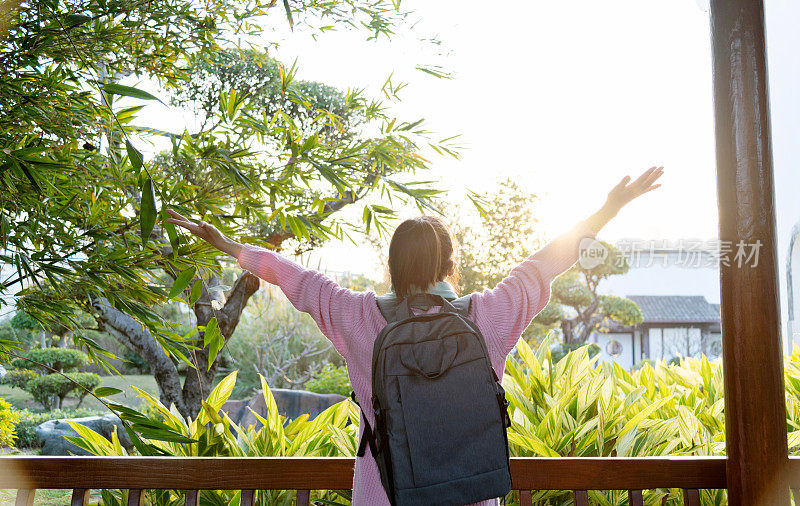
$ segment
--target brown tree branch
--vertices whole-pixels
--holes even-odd
[[[179,374],[175,365],[145,327],[132,317],[115,308],[103,297],[93,298],[92,305],[100,329],[107,332],[121,343],[142,357],[152,369],[160,392],[160,399],[165,406],[169,406],[173,403],[182,414],[187,411],[182,398],[179,394],[181,390]]]

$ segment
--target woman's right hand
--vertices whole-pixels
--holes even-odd
[[[238,258],[242,245],[224,235],[214,226],[204,221],[199,223],[195,223],[171,209],[167,209],[167,212],[173,217],[166,220],[168,222],[181,227],[187,230],[197,237],[207,242],[212,246],[221,251]]]
[[[662,185],[654,183],[664,174],[663,166],[660,167],[654,166],[642,173],[635,181],[631,182],[630,176],[626,176],[609,192],[606,204],[616,212],[633,200],[638,197],[661,186]]]
[[[596,235],[623,207],[636,198],[650,191],[657,189],[661,184],[654,184],[663,174],[663,166],[661,167],[652,167],[646,171],[633,182],[629,176],[624,177],[609,193],[605,204],[595,213],[585,221]]]

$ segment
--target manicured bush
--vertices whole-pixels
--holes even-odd
[[[326,394],[334,393],[345,396],[349,396],[352,389],[346,366],[337,367],[328,362],[321,370],[314,374],[313,378],[305,383],[304,388],[309,391],[317,393]]]
[[[35,432],[35,428],[40,424],[50,420],[76,418],[104,415],[108,413],[106,412],[85,408],[78,408],[76,409],[59,409],[43,412],[24,410],[18,411],[19,419],[15,427],[16,445],[20,448],[37,448],[39,445]]]
[[[60,373],[51,370],[64,371],[76,368],[88,362],[87,354],[75,349],[59,348],[45,348],[43,349],[32,349],[25,353],[24,358],[19,358],[12,361],[12,365],[17,368],[7,374],[8,380],[2,381],[13,387],[27,391],[46,409],[61,408],[64,399],[74,391],[79,399],[79,406],[87,393],[86,389],[93,390],[100,382],[100,378],[97,374],[91,373],[66,372]],[[35,370],[41,372],[40,376]]]
[[[91,391],[100,384],[100,377],[94,373],[76,373],[72,373],[43,375],[32,380],[26,385],[26,390],[29,391],[36,401],[42,404],[47,409],[51,409],[62,406],[64,400],[69,394],[74,392],[79,399],[79,404],[88,393],[87,390]],[[54,397],[58,399],[57,406],[55,404]]]
[[[37,369],[44,373],[50,373],[50,370],[37,364],[43,364],[59,371],[71,370],[87,363],[88,359],[86,354],[77,349],[63,348],[38,348],[29,350],[25,353],[24,358],[18,358],[12,361],[12,365],[16,368]]]
[[[27,386],[30,381],[39,377],[39,374],[32,370],[28,369],[13,369],[3,376],[1,382],[14,388],[26,390]]]
[[[10,404],[0,397],[0,448],[14,446],[15,438],[15,426],[18,422],[20,418],[20,413],[13,410]]]

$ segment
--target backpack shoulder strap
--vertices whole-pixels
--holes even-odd
[[[392,295],[383,295],[381,296],[376,296],[376,303],[382,315],[389,324],[397,319],[397,311],[400,305],[403,303],[404,299],[398,299]],[[471,294],[457,299],[450,301],[462,317],[467,318],[471,307]]]
[[[462,317],[468,318],[469,313],[471,305],[471,294],[470,294],[451,301],[450,301]]]
[[[396,319],[396,312],[402,300],[398,299],[392,295],[388,295],[376,296],[377,305],[382,315],[389,324]]]

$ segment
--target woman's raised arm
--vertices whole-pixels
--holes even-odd
[[[663,167],[651,167],[632,183],[627,175],[609,192],[607,200],[599,210],[567,232],[557,237],[513,269],[495,288],[473,295],[473,305],[476,319],[483,320],[493,328],[493,334],[502,339],[501,348],[505,355],[512,350],[521,334],[531,321],[547,304],[550,298],[550,286],[553,279],[567,270],[578,260],[582,240],[594,237],[619,211],[622,207],[634,199],[661,186],[655,183],[663,173]]]
[[[255,274],[264,280],[279,287],[297,310],[310,314],[324,335],[331,341],[338,352],[347,359],[349,355],[347,337],[353,335],[353,327],[364,322],[370,309],[375,307],[374,293],[368,292],[356,292],[342,287],[321,272],[306,268],[275,252],[252,245],[243,245],[227,237],[212,225],[205,222],[195,223],[172,210],[167,210],[172,217],[166,221],[184,228],[218,249],[235,257],[242,268]]]

